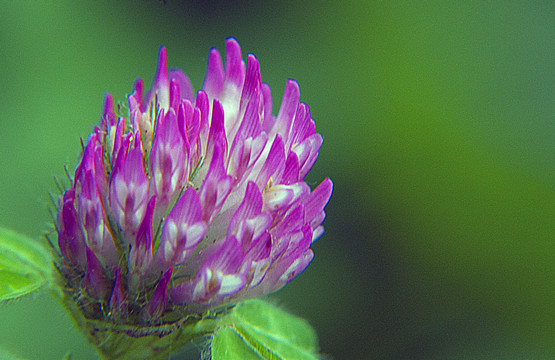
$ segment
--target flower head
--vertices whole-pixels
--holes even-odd
[[[152,89],[143,95],[143,80],[137,80],[126,106],[119,104],[117,117],[113,98],[108,94],[100,123],[88,137],[71,187],[60,198],[57,218],[59,265],[67,295],[75,302],[85,318],[126,325],[145,326],[172,324],[188,315],[276,291],[304,270],[314,257],[310,245],[323,233],[324,207],[331,196],[332,182],[327,178],[312,191],[303,180],[316,160],[323,137],[317,133],[308,106],[300,101],[299,85],[293,80],[287,81],[281,106],[277,116],[272,115],[272,99],[269,86],[261,82],[259,61],[249,54],[245,66],[239,45],[234,39],[227,39],[225,69],[217,49],[211,50],[203,88],[195,93],[185,73],[178,69],[168,71],[166,49],[162,46]]]

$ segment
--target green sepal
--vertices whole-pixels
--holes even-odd
[[[13,300],[36,291],[51,281],[53,272],[53,265],[50,253],[47,249],[37,242],[25,236],[4,228],[0,227],[0,302]]]
[[[286,312],[270,304],[260,300],[250,300],[239,304],[221,320],[222,326],[214,332],[211,349],[212,360],[223,360],[243,358],[247,359],[280,360],[296,359],[303,360],[317,360],[318,342],[316,333],[307,321]]]

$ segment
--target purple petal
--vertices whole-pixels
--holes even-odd
[[[68,191],[64,196],[63,207],[61,213],[61,221],[58,223],[60,230],[58,242],[60,250],[63,256],[69,264],[82,270],[84,270],[87,263],[84,236],[74,205],[74,200],[70,194],[73,193]]]
[[[88,247],[86,248],[87,268],[86,274],[81,284],[88,295],[95,299],[102,301],[107,301],[110,295],[111,285],[106,277],[101,263],[92,251]]]
[[[286,148],[288,151],[292,147],[302,142],[307,136],[307,132],[310,126],[311,116],[310,111],[308,105],[304,103],[300,103],[297,109],[291,129],[290,133],[287,140]]]
[[[227,235],[228,237],[235,236],[241,244],[241,247],[244,253],[250,248],[252,243],[266,232],[272,222],[272,217],[266,213],[261,213],[262,207],[262,196],[256,184],[252,181],[247,184],[246,192],[243,200],[234,214],[230,222]]]
[[[300,92],[298,84],[295,80],[290,80],[287,81],[281,105],[276,121],[272,130],[275,133],[280,135],[285,142],[287,142],[290,129],[293,118],[295,115],[300,98]]]
[[[310,222],[320,214],[328,202],[331,196],[333,189],[333,185],[332,181],[328,178],[327,178],[319,185],[308,195],[304,201],[305,210],[305,214],[306,220]]]
[[[282,275],[279,279],[277,283],[271,291],[277,291],[286,284],[305,270],[312,260],[314,256],[313,250],[309,249],[300,256],[296,258],[293,262]]]
[[[137,110],[142,112],[146,110],[147,109],[143,108],[144,82],[141,78],[137,79],[134,85],[134,89],[132,93],[128,96],[128,100],[130,107],[129,106],[131,112],[137,105]],[[132,104],[133,101],[133,106]]]
[[[175,110],[177,108],[181,101],[181,93],[179,84],[177,80],[172,79],[170,80],[169,91],[169,107]]]
[[[234,138],[231,149],[238,143],[250,137],[255,137],[259,135],[261,131],[260,123],[260,119],[258,111],[259,105],[259,100],[254,100],[248,104],[243,119]]]
[[[131,245],[128,262],[129,276],[129,284],[130,290],[135,291],[138,287],[150,269],[153,251],[152,250],[152,219],[155,203],[155,199],[154,197],[149,200],[144,219],[137,232],[135,243]]]
[[[104,129],[110,128],[116,124],[116,117],[114,109],[114,100],[112,95],[111,94],[107,94],[106,96],[105,103],[101,125]]]
[[[297,231],[304,225],[305,214],[305,210],[303,204],[298,203],[289,209],[278,224],[274,226],[271,230],[271,234],[276,237],[282,236],[285,234]]]
[[[203,89],[211,98],[217,97],[220,93],[222,89],[225,75],[220,54],[216,48],[212,48],[210,52],[209,57],[207,70],[206,75],[204,80]]]
[[[181,98],[193,101],[195,92],[187,75],[180,69],[171,69],[169,72],[169,76],[171,81],[177,81],[178,84],[181,91]]]
[[[226,41],[226,54],[225,77],[225,83],[229,84],[233,84],[236,88],[240,90],[243,86],[245,75],[245,65],[243,61],[240,47],[237,41],[233,38],[228,38]]]
[[[187,100],[182,101],[183,106],[186,116],[186,136],[184,137],[184,141],[187,147],[187,151],[190,152],[192,146],[199,144],[200,122],[200,110],[196,108]]]
[[[246,191],[243,200],[232,218],[229,226],[228,235],[230,235],[236,230],[236,226],[242,221],[257,215],[261,212],[263,203],[262,196],[257,186],[254,182],[250,181],[247,185]]]
[[[84,173],[91,170],[94,170],[95,164],[94,166],[95,156],[95,147],[99,144],[98,140],[98,136],[96,133],[92,133],[87,140],[86,144],[81,161],[76,169],[75,174],[75,178],[76,182],[81,181]]]
[[[277,182],[283,184],[288,185],[299,182],[299,162],[297,156],[294,152],[290,152],[287,157],[284,170],[281,179],[277,179]]]
[[[101,199],[106,199],[108,192],[108,179],[104,159],[104,144],[99,145],[95,146],[94,155],[94,172],[95,182],[97,186]]]
[[[209,225],[221,209],[231,190],[232,178],[226,174],[223,164],[223,155],[219,146],[215,146],[211,163],[207,174],[200,189],[199,194],[202,210],[202,220]]]
[[[114,166],[112,170],[114,172],[119,164],[121,163],[121,159],[127,151],[127,147],[128,143],[124,142],[125,120],[126,119],[120,118],[116,126],[114,138],[114,142],[110,144],[109,148],[111,148],[112,152],[112,162]]]
[[[272,97],[270,86],[266,83],[262,83],[261,87],[262,95],[263,93],[264,115],[262,125],[262,130],[269,134],[275,122],[275,118],[272,113],[273,102]]]
[[[322,144],[323,140],[322,136],[318,133],[308,137],[301,143],[292,149],[297,155],[299,161],[300,171],[300,178],[303,179],[310,170],[315,162],[317,158],[319,150]]]
[[[159,247],[155,255],[154,266],[157,271],[165,271],[173,266],[185,262],[192,254],[196,246],[204,236],[206,229],[206,225],[202,221],[202,211],[199,197],[193,187],[188,189],[181,196],[166,219],[161,232]]]
[[[192,281],[188,281],[174,286],[169,290],[169,297],[173,303],[178,304],[185,304],[193,302],[192,294],[193,290],[193,285]]]
[[[259,189],[263,189],[266,185],[272,176],[280,177],[285,165],[285,161],[284,144],[282,139],[280,135],[276,135],[276,137],[273,142],[270,149],[265,162],[259,172],[255,181]]]
[[[252,245],[252,247],[245,256],[245,260],[248,264],[248,271],[246,275],[246,282],[250,288],[257,286],[264,278],[270,266],[270,257],[272,245],[270,234],[266,233],[262,236]]]
[[[116,268],[115,279],[114,285],[110,299],[109,307],[110,311],[109,316],[115,319],[122,319],[126,318],[127,312],[127,302],[125,298],[125,291],[124,291],[120,268]]]
[[[88,171],[83,177],[81,184],[81,193],[78,199],[78,212],[79,216],[87,235],[87,244],[90,248],[100,259],[103,264],[108,267],[114,267],[118,261],[118,256],[110,229],[108,225],[104,205],[94,179],[93,171]]]
[[[209,107],[210,105],[207,93],[203,91],[197,91],[196,106],[200,111],[200,116],[199,135],[203,152],[205,153],[209,130],[209,111],[210,111]]]
[[[242,90],[240,107],[243,109],[251,102],[253,101],[257,103],[257,107],[256,111],[258,111],[258,103],[260,99],[261,85],[260,66],[258,61],[254,55],[249,54],[247,58],[247,66],[246,75],[244,83]]]
[[[309,264],[313,257],[312,251],[309,249],[312,239],[312,229],[306,224],[302,229],[302,236],[298,237],[291,237],[291,240],[286,251],[282,253],[278,259],[273,262],[263,282],[270,292],[276,291],[295,276],[301,273]]]
[[[110,206],[114,217],[120,228],[127,234],[127,238],[132,237],[138,228],[143,218],[146,209],[149,184],[145,172],[143,164],[143,153],[139,141],[138,145],[131,149],[126,157],[121,152],[118,156],[119,163],[113,172],[110,187]]]
[[[238,292],[245,286],[246,280],[244,275],[236,274],[227,274],[223,276],[219,290],[217,296],[222,298],[236,294]]]
[[[161,322],[161,318],[166,308],[168,300],[168,294],[167,294],[169,282],[171,278],[173,268],[170,268],[165,272],[155,288],[154,292],[147,305],[143,310],[141,315],[143,322],[148,323],[157,323]]]
[[[188,152],[182,137],[179,131],[176,117],[172,108],[167,115],[160,118],[149,158],[150,162],[151,179],[150,184],[150,194],[157,197],[155,226],[165,212],[170,201],[176,192],[181,189],[188,176]]]
[[[191,302],[202,303],[206,303],[211,301],[217,294],[220,289],[223,278],[223,273],[219,271],[214,272],[214,271],[208,268],[205,268],[200,271],[195,280],[191,285]]]
[[[229,296],[239,291],[245,285],[245,280],[244,275],[237,273],[242,262],[243,258],[240,246],[237,240],[233,237],[227,237],[223,242],[219,249],[206,260],[201,267],[193,283],[193,289],[192,298],[194,302],[209,302],[216,297],[222,297]]]
[[[298,182],[291,185],[274,185],[265,190],[263,195],[264,201],[264,209],[268,211],[278,211],[286,208],[301,198],[309,194],[311,190],[305,182]]]
[[[168,77],[167,60],[167,54],[166,49],[163,45],[160,48],[157,68],[152,87],[147,95],[146,99],[148,104],[154,101],[155,96],[156,96],[158,103],[162,109],[169,109],[169,88],[170,82]],[[147,109],[143,109],[144,112]]]
[[[235,237],[231,236],[226,238],[223,243],[216,252],[209,257],[202,265],[214,270],[218,270],[228,274],[233,273],[237,271],[243,259],[240,245]]]
[[[260,135],[254,139],[251,137],[241,142],[235,146],[230,154],[228,169],[229,174],[233,177],[233,187],[237,188],[242,184],[244,179],[251,173],[255,164],[262,154],[267,142],[267,137],[266,133],[260,133]]]
[[[210,163],[214,152],[214,148],[217,144],[223,152],[222,155],[225,160],[227,153],[227,140],[225,131],[224,120],[224,111],[222,106],[220,102],[214,99],[212,113],[212,118],[209,133],[206,151],[206,156],[204,161]]]

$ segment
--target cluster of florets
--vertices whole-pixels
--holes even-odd
[[[57,219],[58,245],[60,253],[59,267],[67,293],[78,303],[85,317],[107,319],[117,323],[140,324],[166,323],[174,321],[178,312],[201,311],[276,291],[304,270],[314,257],[310,245],[323,233],[324,207],[331,196],[332,183],[328,178],[312,191],[303,180],[317,158],[323,137],[317,133],[308,106],[300,101],[299,85],[291,79],[287,83],[278,116],[272,116],[272,99],[269,86],[261,82],[259,62],[253,55],[248,55],[246,69],[238,43],[233,39],[227,39],[225,71],[217,49],[211,50],[203,89],[195,93],[185,73],[178,69],[167,71],[166,49],[161,47],[157,71],[151,90],[143,96],[143,80],[137,81],[125,107],[119,106],[117,117],[112,95],[107,96],[102,119],[87,140],[70,189],[60,197]]]

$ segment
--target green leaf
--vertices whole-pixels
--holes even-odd
[[[52,278],[53,270],[51,255],[41,244],[25,236],[4,228],[0,227],[0,302],[12,300],[33,292],[37,290],[49,282]]]
[[[233,359],[256,360],[264,359],[255,351],[233,327],[229,327],[222,327],[215,331],[211,346],[211,350],[212,360],[229,360]]]
[[[287,360],[291,359],[306,360],[317,360],[318,342],[316,332],[305,320],[290,314],[261,300],[251,300],[238,304],[222,321],[222,327],[215,331],[212,343],[212,360],[225,360],[238,358],[272,360]]]

